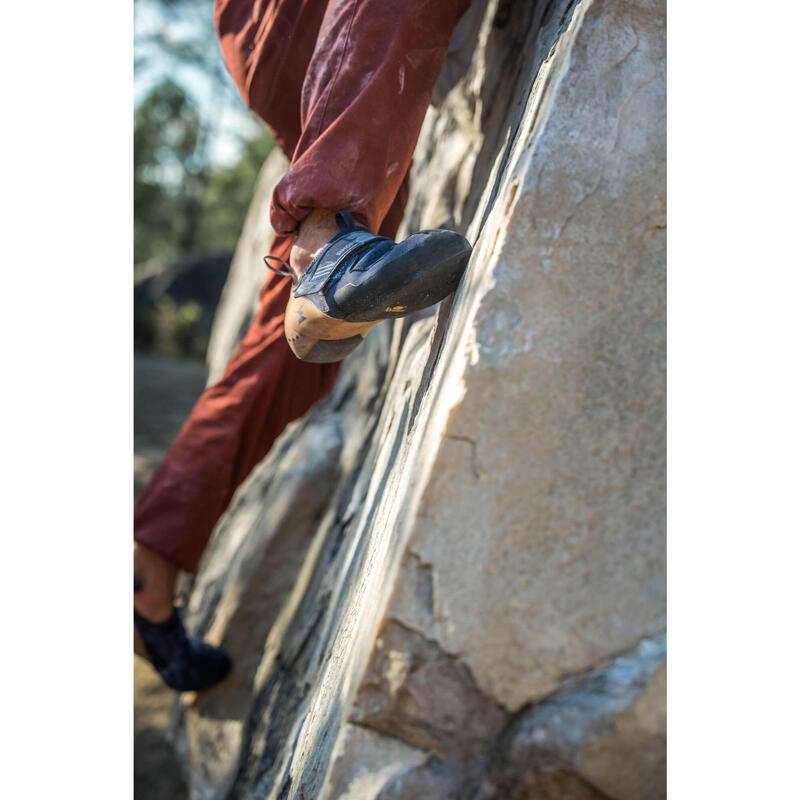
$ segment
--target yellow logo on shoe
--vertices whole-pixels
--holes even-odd
[[[400,305],[396,305],[398,306],[390,306],[385,309],[386,312],[402,312],[406,310],[406,306]]]

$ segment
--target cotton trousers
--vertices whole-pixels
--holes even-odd
[[[300,223],[314,209],[348,209],[359,222],[375,232],[394,238],[401,222],[408,194],[408,173],[422,122],[445,58],[452,31],[470,0],[215,0],[215,22],[226,66],[246,104],[270,127],[276,141],[290,160],[290,168],[274,190],[269,217],[276,234],[270,253],[287,260]],[[269,273],[260,294],[260,308],[221,379],[203,393],[137,503],[134,516],[134,539],[186,571],[194,573],[215,525],[239,486],[285,428],[331,390],[339,365],[304,363],[292,355],[284,335],[283,318],[291,287],[290,279]]]

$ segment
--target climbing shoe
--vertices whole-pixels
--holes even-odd
[[[178,613],[175,609],[172,616],[163,623],[151,623],[134,611],[134,624],[146,649],[146,657],[169,687],[178,691],[197,691],[208,688],[224,679],[232,669],[230,659],[223,651],[200,640],[188,636]]]
[[[445,230],[427,230],[416,233],[399,243],[356,225],[348,211],[339,211],[335,218],[340,231],[319,251],[294,286],[285,315],[285,334],[293,353],[303,361],[322,363],[341,361],[363,341],[369,329],[382,320],[405,316],[437,303],[454,291],[467,265],[471,251],[470,243],[458,233]],[[268,255],[265,260],[269,269],[294,278],[292,274],[275,268],[268,261],[281,259]]]

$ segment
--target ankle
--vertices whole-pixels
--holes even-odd
[[[167,620],[172,616],[174,609],[171,598],[168,598],[162,594],[144,588],[134,595],[134,610],[142,617],[148,621],[154,623],[161,623]]]
[[[291,251],[289,260],[292,270],[298,279],[311,262],[318,251],[334,236],[338,233],[339,229],[335,221],[335,212],[323,209],[315,209],[301,222],[297,239]]]
[[[178,572],[177,568],[165,559],[142,545],[134,542],[134,575],[139,587],[134,594],[134,609],[144,618],[152,622],[163,622],[172,615],[175,584]]]

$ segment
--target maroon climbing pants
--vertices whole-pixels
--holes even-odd
[[[408,172],[417,138],[456,23],[470,0],[216,0],[215,19],[226,66],[246,103],[270,126],[276,141],[292,163],[273,193],[270,216],[276,234],[271,253],[287,259],[300,222],[315,208],[334,210],[345,208],[370,229],[393,238],[399,227],[408,193]],[[266,453],[288,423],[301,416],[332,388],[339,365],[303,363],[292,355],[284,336],[283,316],[290,289],[290,279],[269,273],[260,294],[260,309],[220,380],[204,392],[135,507],[134,538],[185,571],[194,571],[214,527],[241,482]]]

